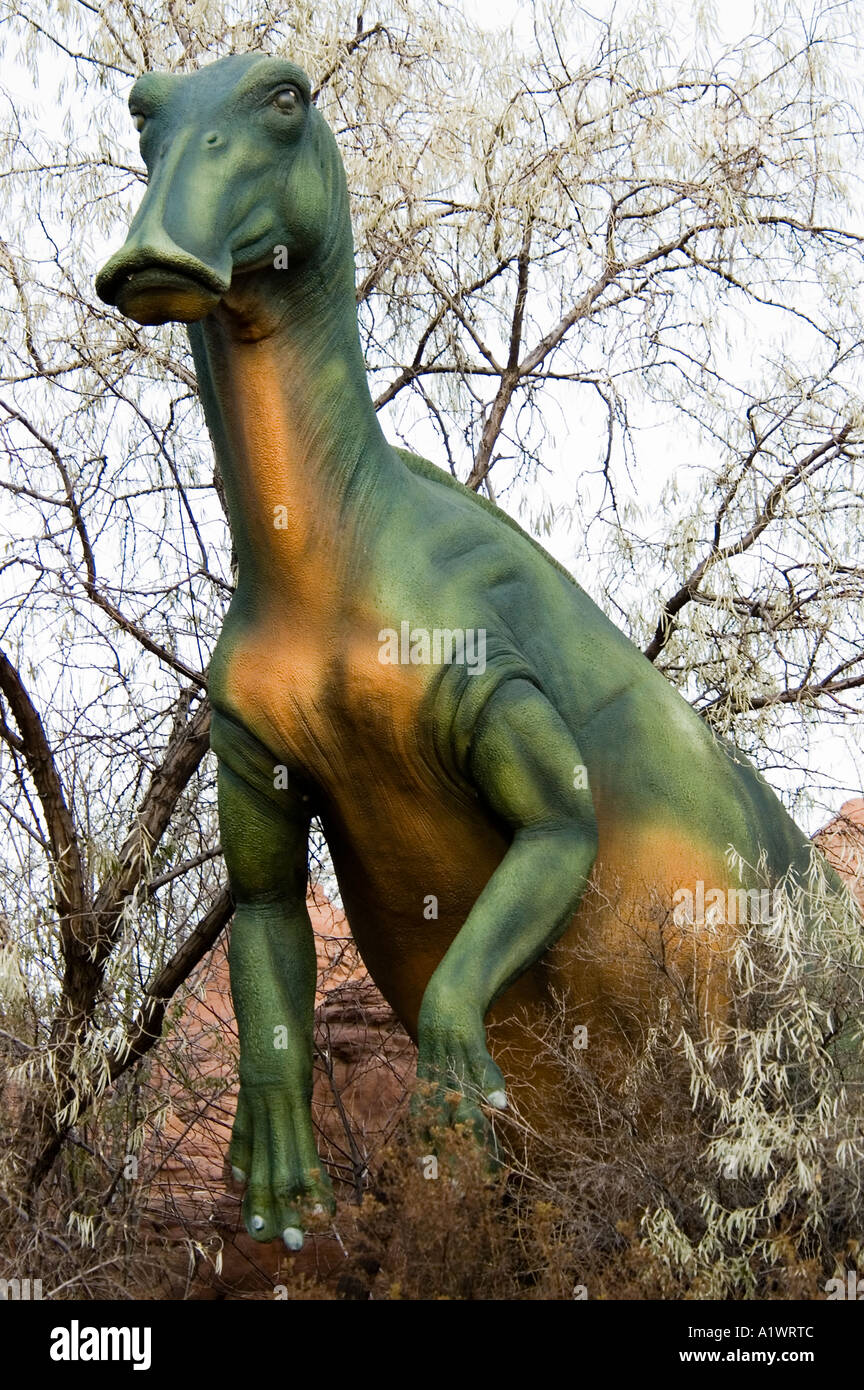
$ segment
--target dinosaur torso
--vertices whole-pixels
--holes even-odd
[[[229,489],[241,504],[239,581],[211,667],[210,694],[219,722],[218,752],[227,761],[239,730],[255,743],[265,781],[284,767],[303,785],[326,833],[352,931],[375,979],[411,1031],[429,978],[507,849],[510,832],[481,806],[465,773],[475,720],[497,687],[511,678],[528,678],[552,700],[583,749],[601,834],[593,887],[556,955],[563,960],[570,937],[589,932],[598,958],[618,952],[622,905],[671,894],[675,883],[726,882],[729,845],[753,864],[773,835],[778,867],[803,838],[750,766],[715,740],[694,712],[568,576],[506,518],[423,463],[397,453],[373,436],[346,480],[340,464],[356,444],[339,415],[299,427],[286,383],[297,380],[298,365],[274,342],[225,346],[224,330],[213,328],[208,354],[198,345],[199,374],[215,365],[223,396],[230,381],[230,421],[211,403],[211,431],[224,437]],[[411,661],[412,633],[473,633],[464,662]],[[497,1008],[500,1015],[546,995],[557,979],[554,951],[513,986]],[[616,988],[607,966],[580,965],[580,994],[607,1008]],[[388,659],[386,633],[398,635],[398,651]]]

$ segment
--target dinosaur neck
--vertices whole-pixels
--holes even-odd
[[[301,275],[270,269],[246,275],[214,314],[188,327],[205,414],[222,475],[239,566],[240,587],[247,592],[275,590],[304,602],[332,588],[337,565],[350,566],[352,539],[362,531],[402,467],[383,437],[370,397],[357,328],[352,272],[326,278],[313,270]]]

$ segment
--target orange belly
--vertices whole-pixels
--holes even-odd
[[[222,701],[276,755],[300,767],[319,789],[321,817],[353,936],[374,979],[413,1037],[426,984],[507,850],[507,840],[478,802],[445,779],[418,740],[429,675],[420,667],[381,666],[371,618],[364,638],[345,645],[335,632],[322,641],[319,614],[306,625],[292,623],[290,641],[275,616],[262,621],[233,651]],[[729,937],[724,931],[676,927],[671,918],[672,894],[681,885],[726,883],[730,873],[715,851],[688,840],[680,831],[627,824],[602,805],[598,807],[600,850],[588,889],[565,934],[496,1003],[490,1013],[490,1044],[509,1079],[535,1088],[542,1068],[530,1031],[565,1001],[568,1020],[587,1028],[589,1037],[636,1039],[649,1025],[672,981],[689,991],[700,1014],[721,1016],[729,1000],[726,981]]]

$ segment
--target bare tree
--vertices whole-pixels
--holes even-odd
[[[48,0],[3,0],[3,34],[17,63],[1,96],[4,126],[1,429],[5,548],[0,558],[0,809],[6,830],[0,862],[6,923],[0,1041],[29,1089],[29,1187],[35,1192],[81,1113],[155,1043],[168,1005],[231,916],[219,858],[208,736],[207,663],[232,587],[231,550],[183,333],[173,326],[143,331],[96,301],[91,277],[140,195],[144,175],[124,106],[129,84],[145,68],[183,69],[250,47],[288,53],[308,69],[344,156],[354,203],[360,324],[377,404],[392,434],[544,531],[571,525],[574,574],[716,727],[796,762],[817,722],[857,719],[864,680],[860,375],[862,353],[860,192],[854,173],[862,132],[852,4],[766,5],[762,31],[722,43],[705,17],[683,38],[644,4],[597,19],[560,1],[523,7],[520,34],[480,34],[448,5],[381,0],[347,25],[338,5],[284,7],[267,0],[173,0],[157,14],[138,0],[55,6]]]

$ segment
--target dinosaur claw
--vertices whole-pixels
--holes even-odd
[[[282,1233],[282,1239],[288,1251],[297,1252],[303,1247],[304,1240],[303,1233],[299,1228],[289,1226],[284,1229]]]
[[[489,1105],[496,1110],[502,1110],[506,1109],[508,1104],[506,1095],[503,1090],[498,1089],[489,1093],[486,1098]]]
[[[231,1170],[234,1181],[239,1184],[244,1184],[246,1181],[246,1174],[243,1170],[236,1166],[232,1166]]]

